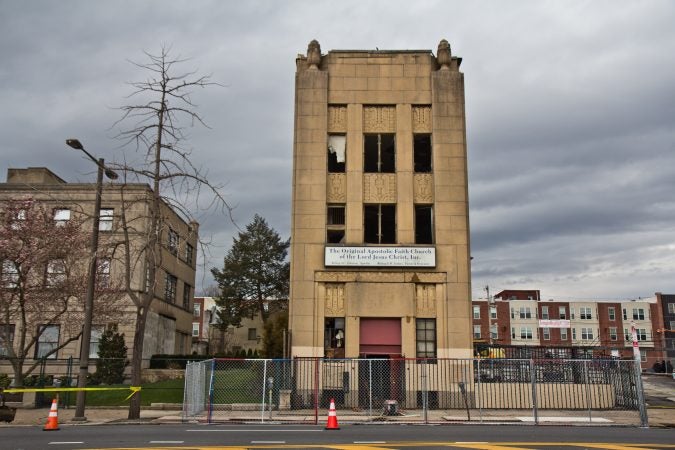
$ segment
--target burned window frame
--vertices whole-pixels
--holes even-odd
[[[433,169],[433,153],[432,137],[430,133],[415,133],[413,136],[413,161],[414,173],[432,173]]]
[[[396,220],[396,204],[384,203],[375,203],[371,204],[364,204],[363,228],[364,232],[362,241],[366,244],[373,244],[377,245],[386,244],[396,244],[397,227]],[[376,230],[371,229],[376,226]]]
[[[364,173],[396,173],[396,137],[395,133],[368,133],[364,134],[363,149],[363,169]],[[387,145],[391,143],[392,154],[387,157]],[[388,142],[382,142],[385,138]],[[373,139],[377,140],[373,143]]]
[[[346,216],[346,204],[327,204],[326,211],[326,242],[330,244],[339,244],[344,243],[345,238]],[[340,210],[342,211],[340,215]]]
[[[434,243],[434,222],[433,205],[429,204],[415,204],[414,209],[415,244],[426,245],[430,245]]]
[[[327,169],[328,173],[346,173],[346,165],[347,147],[346,134],[334,133],[329,133],[327,140]],[[342,157],[340,162],[340,152]],[[332,148],[335,151],[331,151]]]

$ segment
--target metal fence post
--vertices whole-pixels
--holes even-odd
[[[530,358],[530,373],[532,393],[532,402],[533,412],[534,424],[538,426],[538,416],[537,403],[536,380],[536,376],[535,371],[534,360]]]
[[[209,399],[208,410],[207,423],[212,423],[213,404],[214,404],[213,398],[214,396],[214,380],[216,364],[216,359],[212,359],[211,364],[211,370],[209,382]]]
[[[636,379],[635,385],[637,390],[638,404],[640,416],[641,423],[641,427],[645,428],[649,428],[644,394],[641,373],[641,362],[639,359],[635,358],[633,362],[634,366],[634,375]]]
[[[427,360],[423,358],[422,363],[422,400],[423,406],[424,424],[428,423],[428,397],[427,374]]]
[[[263,359],[264,365],[262,381],[262,398],[261,419],[261,423],[264,423],[265,403],[266,382],[267,378],[267,359],[265,359],[264,361]]]
[[[591,398],[589,390],[590,388],[590,383],[588,367],[588,360],[584,360],[584,377],[586,397],[586,400],[588,408],[589,419],[589,423],[592,423],[592,419]]]
[[[481,369],[480,365],[481,361],[480,355],[477,359],[477,382],[476,399],[478,404],[479,414],[479,422],[481,423],[483,422],[482,413],[482,403],[481,380]]]
[[[372,419],[372,359],[369,359],[369,418]]]

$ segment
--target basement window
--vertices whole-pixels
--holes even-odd
[[[364,242],[372,244],[392,244],[396,243],[396,205],[392,204],[370,204],[364,206]]]
[[[413,149],[414,157],[414,173],[430,173],[432,170],[432,159],[431,134],[414,134],[414,141]]]
[[[328,205],[327,210],[327,243],[344,243],[345,231],[345,205]]]
[[[345,173],[346,155],[346,135],[328,135],[328,173]]]
[[[395,147],[395,134],[369,134],[364,136],[364,172],[369,173],[395,173],[395,163],[396,156]]]
[[[432,205],[415,205],[415,244],[433,244],[433,222]]]

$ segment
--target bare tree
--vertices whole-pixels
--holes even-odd
[[[220,187],[209,182],[204,172],[193,164],[190,150],[183,146],[187,139],[184,127],[181,123],[206,125],[195,109],[191,96],[192,90],[218,84],[211,81],[209,76],[200,76],[192,72],[176,73],[176,67],[187,60],[170,57],[170,49],[163,47],[158,55],[147,53],[148,63],[132,63],[143,71],[148,77],[143,81],[130,83],[133,89],[128,98],[136,101],[122,107],[122,117],[116,124],[122,128],[118,135],[125,145],[133,145],[140,156],[138,161],[127,161],[117,167],[124,173],[126,179],[139,181],[149,184],[152,189],[151,198],[146,201],[149,206],[143,226],[135,226],[127,213],[132,207],[128,201],[122,209],[122,225],[125,238],[122,244],[126,270],[125,276],[126,290],[136,308],[135,329],[131,365],[131,380],[134,385],[140,385],[144,338],[149,309],[156,296],[156,288],[159,283],[159,269],[163,263],[162,236],[168,232],[168,219],[171,214],[176,213],[189,223],[194,221],[191,209],[198,208],[201,194],[209,193],[209,207],[219,209],[230,216],[230,207],[220,193]],[[146,267],[149,288],[142,292],[133,289],[134,267]],[[131,401],[128,418],[135,419],[140,417],[140,395],[134,395]],[[131,235],[143,235],[143,243],[140,248],[135,247]]]
[[[54,221],[53,212],[31,198],[7,200],[0,223],[0,260],[2,264],[2,276],[0,282],[0,355],[8,358],[13,368],[15,385],[21,386],[25,377],[32,373],[44,358],[48,358],[81,336],[90,255],[88,248],[90,233],[83,231],[82,224],[86,217],[72,218],[65,222]],[[94,310],[99,320],[113,320],[118,317],[120,292],[107,280],[96,285]],[[27,366],[26,360],[33,360]],[[106,252],[102,246],[100,253]]]

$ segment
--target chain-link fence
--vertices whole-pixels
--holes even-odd
[[[202,420],[208,422],[233,421],[272,421],[318,423],[333,400],[341,420],[349,422],[382,420],[425,423],[458,420],[514,420],[538,423],[549,420],[548,416],[593,422],[610,420],[624,423],[645,425],[646,421],[640,376],[633,361],[618,360],[420,359],[340,359],[297,358],[290,360],[258,360],[220,359],[191,363],[186,370],[184,420]]]

